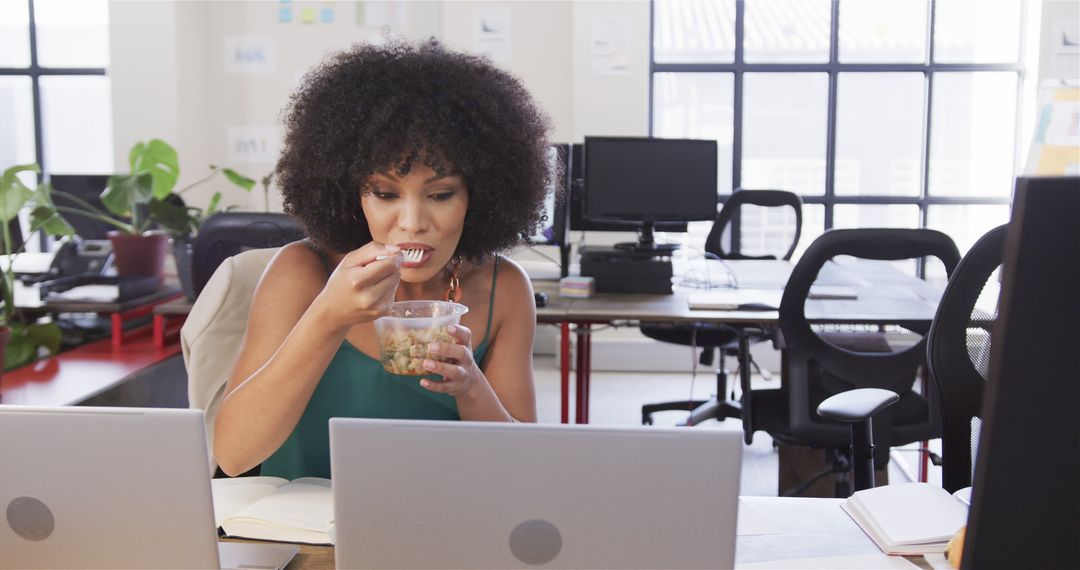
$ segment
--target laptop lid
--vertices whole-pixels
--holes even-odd
[[[0,405],[0,568],[219,568],[219,553],[214,518],[202,410],[74,407],[49,408]],[[297,547],[286,545],[290,553],[274,568],[286,564]],[[231,551],[231,560],[243,560],[245,554]]]
[[[331,466],[336,520],[336,561],[339,568],[648,568],[733,567],[741,450],[740,433],[714,430],[354,419],[330,419]]]

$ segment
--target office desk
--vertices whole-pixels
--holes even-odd
[[[846,556],[867,556],[867,569],[889,568],[889,561],[874,544],[840,508],[838,499],[758,497],[741,497],[740,502],[739,536],[736,541],[736,565],[792,559]],[[289,570],[334,569],[334,548],[330,546],[301,545],[300,552],[288,566]],[[932,567],[921,556],[905,557],[911,562],[924,568]],[[750,525],[767,534],[745,535],[752,531]],[[800,568],[799,564],[793,561],[791,568]]]
[[[538,322],[556,322],[561,325],[560,356],[562,423],[568,423],[570,328],[574,328],[577,350],[575,356],[576,402],[575,423],[588,423],[591,361],[591,325],[625,322],[635,325],[644,322],[703,322],[729,325],[739,331],[740,383],[744,390],[750,384],[749,341],[751,334],[771,334],[779,319],[779,311],[690,310],[688,296],[701,290],[676,287],[672,295],[618,294],[599,293],[588,299],[564,299],[557,297],[557,286],[533,284],[537,289],[547,291],[553,303],[537,316]],[[900,271],[887,262],[862,262],[850,265],[830,263],[823,268],[816,284],[850,288],[859,296],[855,299],[808,299],[805,306],[808,319],[817,324],[838,323],[873,326],[894,325],[923,334],[929,329],[941,292],[939,288]],[[713,271],[719,276],[725,271],[733,272],[740,287],[731,290],[734,294],[753,289],[783,289],[793,265],[782,261],[728,261]]]

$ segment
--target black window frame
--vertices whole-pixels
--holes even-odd
[[[655,77],[657,73],[729,73],[733,75],[733,90],[732,189],[741,187],[743,109],[743,83],[745,73],[826,73],[828,77],[827,132],[825,167],[825,187],[823,195],[802,195],[805,204],[820,204],[824,206],[824,227],[826,231],[833,227],[834,206],[839,205],[915,205],[919,207],[920,227],[927,227],[929,207],[937,205],[1011,205],[1011,196],[934,196],[929,193],[929,168],[931,147],[934,78],[937,73],[1010,71],[1017,74],[1017,106],[1014,118],[1016,134],[1020,132],[1022,94],[1026,70],[1024,66],[1027,17],[1026,2],[1021,2],[1019,49],[1016,63],[936,63],[934,56],[936,0],[928,0],[926,57],[923,63],[842,63],[838,61],[840,0],[831,0],[830,14],[829,59],[827,63],[746,63],[744,57],[744,40],[745,0],[735,0],[735,18],[734,27],[735,49],[733,61],[729,63],[657,63],[655,59],[655,28],[657,0],[650,0],[648,132],[654,136],[654,105]],[[921,158],[921,187],[918,196],[836,196],[835,191],[835,168],[837,117],[837,83],[839,74],[851,72],[921,72],[925,79],[925,111]],[[722,203],[729,194],[722,193],[719,197]]]
[[[26,0],[29,18],[29,34],[30,66],[25,68],[7,67],[0,67],[0,76],[30,77],[31,83],[35,145],[34,151],[35,159],[41,170],[37,175],[40,183],[48,169],[48,161],[44,151],[40,81],[41,77],[58,76],[107,76],[107,68],[67,68],[41,67],[38,62],[37,28],[34,7],[34,0]]]

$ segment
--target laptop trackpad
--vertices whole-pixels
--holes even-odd
[[[218,542],[220,567],[224,570],[282,570],[300,550],[296,544],[276,543]]]

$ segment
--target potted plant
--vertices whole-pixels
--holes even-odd
[[[130,174],[110,176],[106,190],[100,195],[107,212],[69,194],[61,193],[82,208],[57,207],[60,212],[81,215],[104,221],[118,228],[108,234],[114,252],[118,276],[162,276],[165,255],[170,233],[177,236],[189,236],[196,231],[203,218],[216,210],[222,193],[216,192],[205,210],[184,205],[180,194],[211,179],[219,172],[239,187],[250,190],[256,182],[229,169],[211,165],[209,175],[175,192],[174,190],[180,171],[176,149],[161,139],[152,139],[147,142],[137,142],[129,153]]]
[[[0,371],[15,368],[34,360],[40,347],[46,347],[50,353],[58,352],[62,334],[56,323],[28,321],[23,313],[16,308],[14,301],[15,280],[14,259],[23,250],[13,248],[9,224],[25,206],[31,208],[31,231],[42,230],[53,236],[74,236],[74,230],[58,213],[51,199],[51,187],[47,184],[41,184],[33,191],[16,176],[20,172],[40,172],[39,167],[35,164],[13,166],[5,170],[0,178],[0,223],[3,241],[2,252],[5,257],[2,266],[3,286],[3,305],[0,311]]]
[[[183,289],[189,300],[194,301],[194,286],[192,276],[192,259],[194,239],[203,221],[208,217],[218,211],[222,193],[218,191],[213,194],[207,207],[203,208],[187,205],[182,200],[170,199],[152,202],[150,206],[151,216],[172,235],[172,247],[178,275]],[[232,183],[248,192],[255,186],[255,181],[242,175],[231,169],[210,165],[210,174],[176,192],[171,198],[179,197],[186,190],[208,181],[220,172]],[[228,210],[231,206],[222,209]]]

